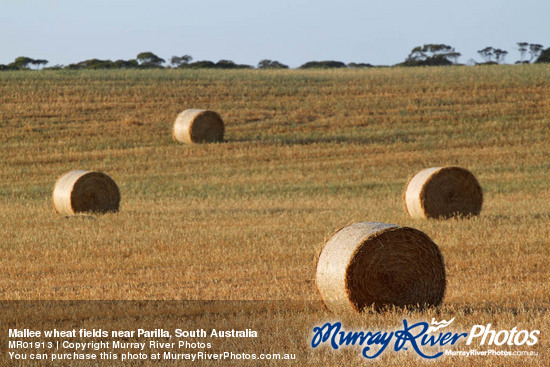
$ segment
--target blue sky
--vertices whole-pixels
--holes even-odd
[[[269,2],[246,0],[155,1],[99,0],[90,1],[72,0],[0,0],[0,64],[7,64],[19,56],[50,60],[50,65],[77,62],[92,58],[117,60],[135,58],[139,52],[150,51],[167,60],[172,56],[189,54],[196,60],[212,60],[227,59],[254,66],[262,59],[277,60],[294,68],[310,60],[336,60],[346,62],[365,62],[377,65],[390,65],[403,61],[413,47],[427,43],[444,43],[452,46],[463,55],[458,61],[464,63],[471,59],[482,61],[476,51],[491,46],[509,51],[506,62],[511,63],[519,59],[516,42],[522,41],[550,46],[550,0],[419,0],[415,1],[395,0],[315,0],[278,0]]]

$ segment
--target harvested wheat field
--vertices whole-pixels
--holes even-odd
[[[0,297],[3,301],[24,300],[56,301],[79,300],[153,301],[223,301],[219,312],[188,312],[182,320],[207,327],[218,317],[240,320],[243,328],[253,324],[259,329],[277,320],[274,340],[258,338],[252,348],[297,353],[297,360],[322,365],[377,363],[394,366],[423,364],[425,360],[412,350],[395,352],[391,346],[375,360],[366,361],[359,346],[336,351],[328,346],[311,349],[313,327],[341,319],[347,330],[395,330],[408,321],[453,320],[452,332],[470,332],[473,326],[491,324],[494,330],[541,330],[534,346],[466,345],[463,338],[451,350],[489,349],[537,352],[538,356],[520,357],[487,356],[481,357],[441,356],[437,365],[550,365],[550,174],[550,67],[543,65],[481,67],[380,68],[364,70],[313,71],[219,70],[35,71],[0,73]],[[416,228],[431,238],[443,255],[446,272],[446,293],[439,308],[363,312],[358,320],[333,314],[324,307],[315,285],[317,258],[324,244],[336,230],[354,223],[375,221]],[[411,175],[427,167],[450,166],[464,167],[475,175],[483,190],[483,209],[478,216],[447,219],[412,219],[403,208],[403,189]],[[71,216],[57,215],[52,205],[52,191],[58,177],[74,169],[105,172],[117,183],[121,199],[118,212]],[[183,145],[172,140],[172,127],[177,115],[188,108],[217,111],[226,123],[223,143]],[[59,308],[59,323],[69,323],[73,327],[93,327],[94,314],[66,317],[62,303],[52,302],[51,309]],[[127,311],[118,310],[108,319],[125,324]],[[183,323],[169,311],[170,325],[157,321],[165,329]],[[285,329],[292,330],[291,336],[276,338]],[[234,313],[223,310],[231,304],[239,306]]]

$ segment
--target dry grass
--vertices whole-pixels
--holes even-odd
[[[0,298],[7,300],[319,300],[314,283],[316,258],[325,240],[336,229],[355,222],[378,221],[417,228],[433,238],[446,260],[448,287],[440,311],[383,313],[364,316],[369,327],[396,327],[404,316],[410,319],[457,318],[457,327],[489,322],[508,328],[516,326],[549,330],[550,278],[549,274],[550,164],[550,69],[546,66],[525,65],[496,67],[311,71],[182,71],[0,72],[0,235]],[[424,167],[458,165],[475,172],[484,192],[484,206],[480,217],[445,221],[410,219],[403,209],[401,194],[410,174]],[[67,219],[54,214],[50,194],[58,176],[74,168],[107,172],[118,183],[122,197],[120,213]],[[188,107],[220,111],[226,124],[225,143],[185,147],[172,141],[171,128],[177,114]],[[298,328],[309,330],[312,321],[329,317],[321,307],[297,321]],[[358,355],[326,352],[309,356],[333,361]],[[410,354],[388,354],[393,365],[414,361]],[[548,359],[548,339],[544,335],[536,349]],[[478,358],[477,364],[507,361]],[[305,354],[310,352],[304,342],[298,344]]]

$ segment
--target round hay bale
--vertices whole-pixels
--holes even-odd
[[[110,177],[103,173],[80,170],[75,170],[67,173],[60,177],[57,181],[54,188],[52,197],[55,210],[60,214],[73,215],[77,213],[90,212],[102,213],[119,211],[120,193],[116,184]]]
[[[224,123],[219,114],[215,112],[201,109],[189,109],[180,113],[176,118],[173,129],[173,137],[176,141],[189,144],[195,143],[212,142],[220,142],[223,140],[224,132]]]
[[[453,166],[435,167],[422,170],[409,180],[405,190],[404,196],[405,208],[408,214],[414,218],[448,218],[456,216],[464,216],[479,215],[483,201],[483,194],[481,186],[473,174],[464,168]]]
[[[418,306],[422,307],[439,305],[443,298],[446,285],[446,277],[443,257],[437,245],[424,233],[416,229],[378,222],[364,222],[354,224],[339,230],[327,241],[318,259],[316,279],[319,292],[323,301],[328,308],[335,313],[360,312],[366,307],[372,306],[378,310],[388,306]]]

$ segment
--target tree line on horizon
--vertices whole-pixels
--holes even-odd
[[[6,65],[0,64],[0,70],[31,70],[33,65],[36,70],[42,69],[51,70],[65,69],[69,70],[92,69],[143,69],[176,68],[181,69],[185,68],[192,69],[253,69],[252,65],[238,64],[230,60],[220,60],[216,63],[206,60],[192,62],[193,58],[189,55],[173,56],[170,60],[170,65],[164,66],[167,61],[150,52],[140,52],[135,59],[113,61],[109,60],[91,59],[67,65],[68,66],[58,65],[46,67],[48,60],[42,59],[34,59],[23,56],[17,58],[11,63]],[[425,44],[413,48],[405,60],[394,66],[436,66],[459,65],[458,58],[462,55],[449,45],[441,44]],[[550,62],[550,48],[544,49],[543,45],[524,42],[517,42],[520,59],[514,64],[545,63]],[[485,62],[479,63],[472,59],[467,63],[471,65],[488,65],[503,64],[508,51],[488,46],[477,52]],[[367,68],[376,66],[366,63],[358,63],[352,62],[347,64],[339,61],[328,60],[330,61],[308,61],[297,69],[324,68]],[[256,68],[261,69],[288,69],[288,66],[275,60],[264,59],[259,62]]]

